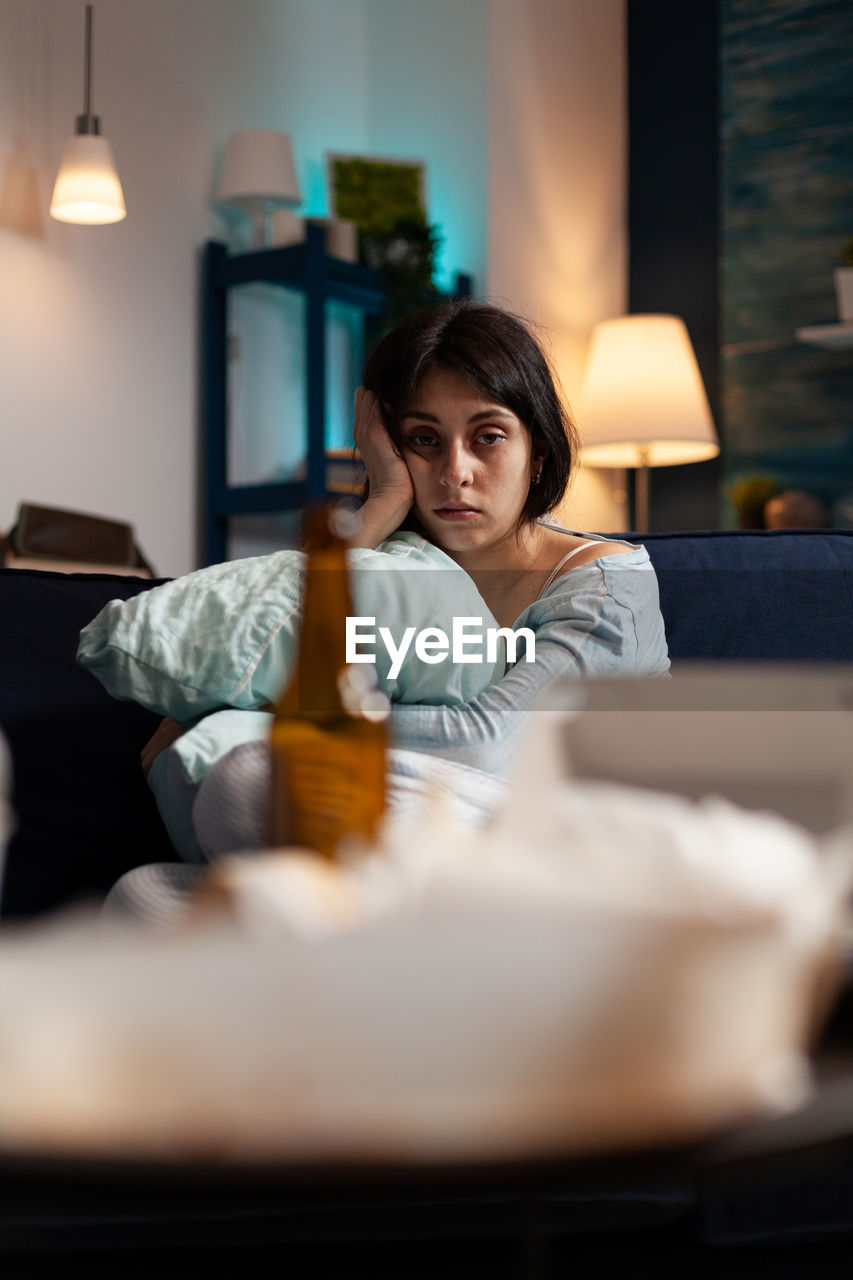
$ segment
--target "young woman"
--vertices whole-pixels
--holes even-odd
[[[495,307],[465,299],[447,302],[404,321],[380,341],[367,362],[355,402],[354,438],[369,476],[357,544],[376,549],[399,528],[411,529],[439,547],[469,575],[499,626],[533,631],[536,661],[527,662],[522,651],[502,679],[471,700],[451,706],[396,703],[391,709],[392,743],[388,773],[389,805],[398,812],[418,805],[435,781],[455,795],[460,817],[476,824],[488,817],[503,793],[502,781],[531,712],[547,702],[549,688],[562,677],[668,673],[669,664],[655,576],[645,548],[620,541],[566,531],[546,518],[564,495],[578,451],[577,432],[562,405],[542,351],[522,321]],[[191,818],[201,858],[264,846],[270,774],[266,743],[252,740],[218,759],[199,787]],[[107,900],[109,908],[161,921],[177,918],[201,869],[177,864],[139,868],[122,878]],[[145,773],[184,730],[167,719],[142,753]]]
[[[368,360],[355,399],[354,438],[369,476],[358,545],[375,548],[402,526],[416,531],[438,546],[469,574],[499,625],[534,631],[535,662],[519,659],[500,682],[469,702],[453,706],[395,704],[392,713],[393,744],[498,774],[505,771],[526,716],[558,678],[616,675],[665,675],[670,669],[656,578],[644,547],[565,530],[546,519],[565,493],[579,452],[578,434],[559,397],[548,364],[537,342],[521,320],[492,305],[460,298],[407,318],[380,341]],[[168,720],[142,753],[146,774],[156,755],[183,731]]]
[[[578,452],[578,433],[563,407],[541,348],[521,321],[496,307],[464,299],[443,304],[403,322],[377,345],[364,370],[364,385],[356,392],[354,437],[368,472],[368,495],[362,510],[361,545],[374,547],[401,525],[421,532],[467,571],[500,626],[531,629],[535,636],[535,662],[518,661],[500,682],[472,701],[458,706],[394,706],[392,717],[395,744],[499,772],[505,767],[525,713],[539,703],[553,680],[561,677],[667,673],[669,664],[656,580],[647,552],[640,546],[564,530],[546,518],[565,493]]]

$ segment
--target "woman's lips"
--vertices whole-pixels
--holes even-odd
[[[434,513],[443,520],[453,522],[463,522],[473,518],[480,514],[479,510],[474,508],[461,507],[457,508],[449,507],[442,507],[444,508],[435,509]]]

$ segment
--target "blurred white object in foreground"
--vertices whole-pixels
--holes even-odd
[[[670,679],[598,679],[579,684],[567,681],[549,691],[549,708],[558,708],[540,724],[541,712],[532,713],[525,756],[563,760],[563,774],[604,779],[696,798],[719,795],[746,809],[773,812],[821,836],[853,821],[853,664],[703,663],[677,668]]]
[[[849,831],[823,842],[773,816],[744,813],[723,801],[700,803],[604,783],[554,782],[530,804],[519,787],[490,830],[477,833],[454,826],[440,803],[386,832],[386,847],[336,870],[302,853],[231,859],[223,864],[229,912],[210,911],[180,934],[160,939],[81,916],[0,938],[0,1148],[113,1155],[254,1160],[393,1159],[423,1161],[542,1155],[693,1135],[749,1110],[797,1105],[809,1087],[804,1049],[820,983],[836,950],[850,875]]]

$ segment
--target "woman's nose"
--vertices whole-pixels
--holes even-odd
[[[457,488],[471,483],[473,478],[471,459],[466,449],[461,445],[451,445],[446,452],[440,476],[440,482],[450,488]]]

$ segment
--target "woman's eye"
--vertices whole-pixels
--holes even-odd
[[[428,447],[436,443],[435,437],[425,434],[413,434],[408,437],[408,444],[412,447],[421,448]]]
[[[493,445],[504,439],[503,433],[493,432],[486,432],[481,434],[479,438],[480,442],[484,443],[488,445]]]

